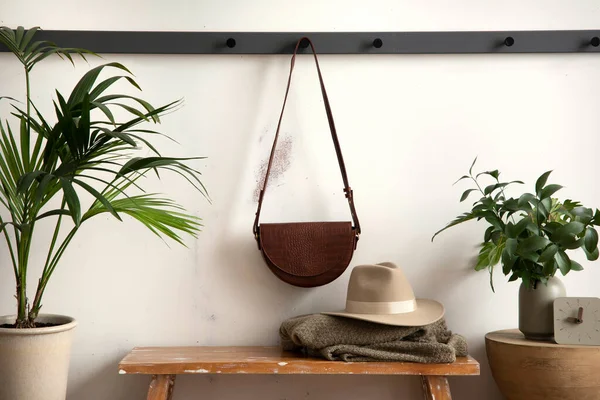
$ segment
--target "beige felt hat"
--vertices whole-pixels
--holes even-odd
[[[346,307],[344,311],[338,312],[325,312],[324,314],[344,317],[368,321],[382,324],[398,326],[420,326],[430,324],[442,318],[444,314],[444,306],[437,301],[426,299],[416,299],[412,288],[401,269],[392,263],[385,262],[373,265],[361,265],[353,268],[349,281],[347,293]]]

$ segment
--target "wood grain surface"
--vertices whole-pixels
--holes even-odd
[[[447,378],[442,376],[422,376],[423,393],[425,400],[452,400],[450,388]]]
[[[294,353],[283,352],[280,347],[136,347],[119,363],[119,374],[161,374],[165,375],[184,374],[362,374],[385,375],[480,375],[479,363],[471,357],[459,357],[455,363],[447,364],[431,364],[388,362],[340,362],[305,357]]]
[[[486,334],[486,350],[493,377],[503,395],[510,400],[600,400],[600,346],[559,345],[551,342],[534,341],[528,340],[517,330],[504,330]]]
[[[175,379],[175,375],[154,375],[150,383],[147,398],[147,400],[171,400],[174,388]]]

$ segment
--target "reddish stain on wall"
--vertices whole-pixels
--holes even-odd
[[[291,137],[283,137],[278,140],[269,176],[268,187],[273,187],[278,181],[289,167],[292,150],[292,141]],[[264,184],[265,175],[268,167],[269,158],[267,157],[262,161],[260,166],[256,173],[256,185],[253,196],[254,201],[257,202]]]

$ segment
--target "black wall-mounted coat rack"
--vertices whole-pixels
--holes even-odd
[[[45,30],[39,32],[37,38],[52,41],[63,47],[75,47],[88,49],[98,53],[157,54],[291,54],[298,39],[304,36],[310,37],[320,54],[457,54],[492,53],[600,53],[600,30],[524,31],[461,31],[439,32],[177,32],[141,31],[81,31]],[[8,51],[6,47],[0,46],[0,51]]]

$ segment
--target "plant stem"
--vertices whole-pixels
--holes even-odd
[[[26,327],[27,317],[27,297],[26,292],[27,262],[24,256],[28,234],[22,233],[21,239],[18,243],[19,275],[17,282],[17,292],[18,312],[16,324],[17,328]]]
[[[28,69],[25,67],[26,93],[26,109],[27,117],[26,127],[27,125],[26,136],[22,143],[24,148],[21,148],[21,152],[23,156],[23,166],[25,171],[30,172],[30,144],[31,124],[30,120],[31,112],[30,87],[30,78]]]
[[[5,226],[2,229],[7,245],[10,254],[11,260],[13,267],[16,280],[18,281],[19,275],[19,273],[15,256],[12,244],[9,236],[7,230],[7,226]],[[3,222],[2,218],[0,216],[0,224],[4,223]]]
[[[33,232],[33,218],[31,224],[28,224],[29,210],[28,198],[26,197],[24,201],[21,225],[24,229],[20,235],[15,231],[18,253],[18,260],[17,283],[16,287],[17,291],[18,314],[16,324],[16,328],[22,328],[31,327],[28,314],[27,285],[27,270],[29,255],[31,247],[31,236]],[[26,122],[27,129],[25,135],[22,139],[22,146],[21,151],[23,158],[23,166],[25,171],[29,171],[29,142],[31,125],[29,119]],[[29,71],[25,65],[26,97],[26,105],[27,115],[29,118],[31,110]]]
[[[47,283],[50,276],[49,271],[50,262],[58,236],[60,232],[61,224],[63,215],[62,214],[58,217],[51,243],[41,277],[38,281],[36,292],[28,318],[30,322],[34,322],[38,315],[41,308],[41,300]],[[63,196],[63,200],[61,205],[61,209],[64,208],[66,202]]]
[[[52,258],[52,261],[48,264],[42,277],[39,281],[35,296],[29,316],[29,320],[32,322],[36,319],[41,308],[41,301],[47,284],[58,262],[71,241],[78,229],[77,227],[74,227],[63,241],[57,251]]]
[[[472,180],[473,180],[476,185],[478,189],[482,194],[482,195],[486,196],[485,195],[484,191],[483,191],[478,183],[478,182],[472,175],[470,176]]]

